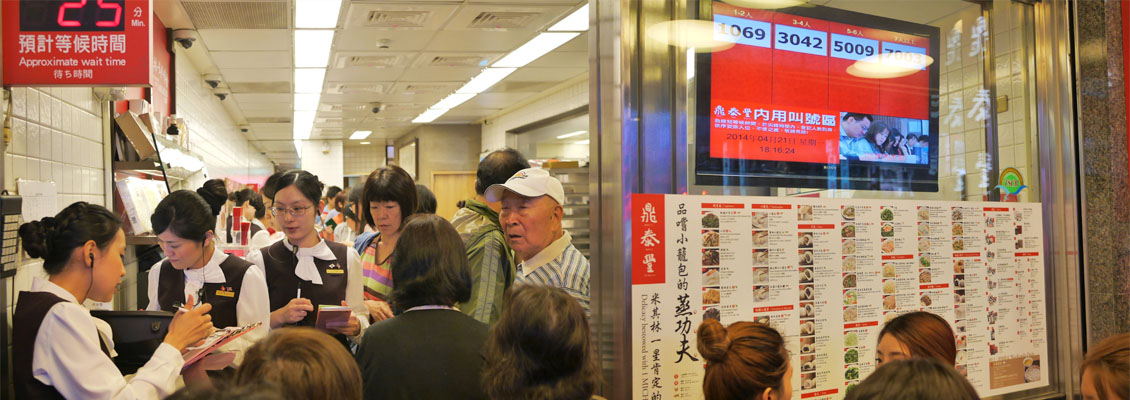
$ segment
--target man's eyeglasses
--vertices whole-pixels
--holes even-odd
[[[278,207],[274,207],[270,208],[271,214],[274,216],[279,216],[283,214],[289,214],[293,217],[301,217],[305,214],[307,210],[313,208],[313,206],[305,206],[301,207],[288,208]]]

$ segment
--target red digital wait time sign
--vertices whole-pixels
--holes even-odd
[[[3,11],[4,85],[40,86],[67,85],[96,86],[141,86],[150,84],[150,64],[152,33],[152,0],[6,0],[2,2]]]

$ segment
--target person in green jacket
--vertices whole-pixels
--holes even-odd
[[[516,264],[512,250],[506,242],[499,220],[500,203],[487,203],[484,194],[486,188],[497,183],[504,183],[516,172],[529,167],[529,163],[521,153],[513,149],[503,149],[488,154],[478,165],[475,198],[466,200],[464,206],[452,217],[452,222],[464,243],[472,275],[472,294],[470,300],[459,304],[459,310],[481,322],[491,324],[501,316],[504,292],[513,284],[516,271]]]

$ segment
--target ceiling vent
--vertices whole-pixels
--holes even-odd
[[[398,94],[413,95],[440,93],[446,94],[455,90],[458,85],[456,85],[445,83],[438,83],[434,84],[428,83],[413,83],[404,85],[400,91],[399,89]]]
[[[223,2],[209,1],[184,1],[183,4],[187,13],[195,28],[199,30],[204,29],[288,29],[289,19],[288,2],[238,1],[227,1]]]
[[[387,89],[386,84],[376,83],[331,83],[327,92],[337,94],[384,94]]]
[[[469,24],[467,28],[476,29],[486,29],[490,30],[501,29],[527,29],[531,23],[537,21],[541,13],[535,12],[516,12],[494,11],[485,11],[477,15]]]
[[[430,11],[404,11],[382,10],[375,10],[369,12],[364,24],[365,27],[382,28],[423,28],[425,25],[430,15]]]
[[[366,56],[340,56],[337,60],[337,68],[388,68],[398,66],[403,60],[402,55],[368,55]]]
[[[487,59],[479,56],[434,56],[427,64],[428,66],[439,67],[485,67],[488,61]]]

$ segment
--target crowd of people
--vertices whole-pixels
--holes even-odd
[[[42,258],[48,278],[35,278],[30,291],[21,292],[13,317],[13,371],[17,398],[330,399],[594,399],[600,382],[590,330],[589,264],[562,225],[565,194],[561,183],[544,169],[532,168],[519,152],[507,149],[491,153],[479,163],[474,198],[466,199],[451,220],[435,215],[436,196],[395,165],[373,170],[361,187],[326,190],[315,175],[298,169],[269,176],[261,190],[242,189],[229,194],[221,180],[207,181],[199,190],[176,190],[157,204],[150,221],[165,258],[149,268],[147,310],[173,313],[166,335],[147,363],[130,376],[123,376],[113,364],[113,334],[82,306],[83,300],[110,301],[124,275],[125,238],[120,218],[104,207],[77,201],[53,216],[24,224],[18,230],[28,257]],[[848,399],[977,399],[977,392],[955,368],[955,334],[944,319],[926,312],[911,312],[888,321],[875,342],[877,370],[845,394]],[[771,326],[745,320],[724,326],[718,319],[706,318],[697,330],[697,349],[705,360],[702,392],[707,400],[749,399],[787,400],[793,397],[793,358],[782,335]],[[1084,399],[1130,399],[1130,334],[1122,334],[1091,348],[1080,370]],[[215,328],[248,327],[253,329],[207,358],[186,367],[182,353],[213,333]],[[244,258],[222,250],[235,239],[228,229],[247,221],[252,245]],[[319,313],[328,306],[349,316],[333,325],[319,323]]]
[[[839,145],[841,157],[848,160],[887,161],[911,162],[921,164],[928,163],[929,155],[929,144],[926,135],[911,134],[903,134],[897,127],[891,126],[888,122],[878,121],[872,115],[859,113],[842,113],[840,124],[841,131]]]

